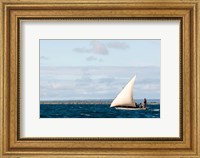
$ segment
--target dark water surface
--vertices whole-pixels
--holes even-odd
[[[152,104],[147,104],[148,110],[124,110],[120,109],[110,108],[110,104],[40,104],[40,118],[160,118],[160,104],[155,102],[152,106]]]

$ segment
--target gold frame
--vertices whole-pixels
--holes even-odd
[[[0,156],[5,158],[10,157],[117,157],[200,157],[200,131],[199,102],[200,104],[199,90],[200,56],[199,52],[200,42],[200,22],[196,19],[200,18],[200,4],[198,0],[170,0],[169,2],[165,0],[125,0],[127,1],[119,0],[82,0],[63,0],[59,1],[53,0],[42,0],[37,2],[34,0],[25,0],[21,1],[15,0],[1,0],[0,5],[1,11],[0,22],[0,29],[2,33],[0,37],[0,64],[0,80],[0,141]],[[181,112],[182,116],[181,122],[182,126],[181,137],[177,139],[167,139],[163,138],[159,139],[100,139],[102,138],[94,139],[53,139],[21,139],[19,135],[19,62],[20,36],[19,38],[20,20],[27,19],[80,19],[84,18],[91,19],[129,19],[133,18],[144,19],[180,19],[181,23],[181,68],[182,72],[181,76],[182,105]]]

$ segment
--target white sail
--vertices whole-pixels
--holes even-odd
[[[122,90],[113,101],[114,102],[112,102],[110,107],[124,106],[127,107],[135,107],[135,102],[133,98],[133,88],[136,76],[134,76]]]

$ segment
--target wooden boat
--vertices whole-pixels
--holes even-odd
[[[116,109],[131,110],[147,110],[147,108],[143,106],[142,107],[142,108],[136,106],[136,104],[133,98],[133,90],[136,77],[135,75],[127,84],[117,96],[113,101],[110,106],[111,107],[115,107]]]

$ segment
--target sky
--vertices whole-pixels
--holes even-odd
[[[40,100],[72,100],[103,99],[114,99],[117,95],[133,76],[136,75],[136,79],[133,92],[134,99],[140,99],[144,98],[155,99],[160,99],[160,60],[161,40],[48,40],[42,39],[44,40],[40,40]]]

